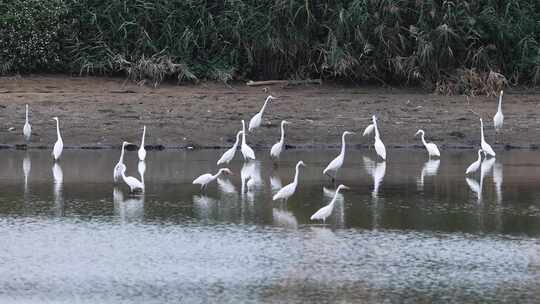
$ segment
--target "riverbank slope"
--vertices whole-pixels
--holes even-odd
[[[226,86],[222,84],[206,83],[195,85],[183,85],[165,84],[157,88],[136,85],[119,78],[73,77],[52,75],[48,76],[0,77],[0,144],[9,147],[25,144],[22,134],[24,119],[24,105],[29,104],[33,132],[29,147],[51,147],[57,138],[53,116],[59,116],[65,146],[92,148],[119,147],[123,139],[139,144],[143,125],[147,126],[147,144],[162,148],[209,148],[230,146],[241,126],[240,120],[245,119],[247,124],[252,116],[259,111],[267,95],[261,88],[242,85]],[[427,138],[442,147],[470,148],[479,146],[480,126],[477,114],[484,118],[487,142],[495,143],[492,118],[496,111],[498,97],[439,96],[416,89],[403,89],[372,87],[347,87],[334,85],[321,86],[271,87],[270,92],[281,98],[269,104],[263,117],[263,126],[248,135],[248,143],[257,148],[271,147],[280,137],[279,123],[283,118],[293,123],[286,127],[286,143],[296,147],[318,147],[339,145],[341,133],[345,130],[356,131],[357,135],[348,138],[351,144],[360,147],[373,143],[372,137],[361,137],[362,130],[370,123],[372,114],[378,115],[382,140],[389,148],[417,146],[421,140],[413,136],[419,128],[425,129]],[[495,145],[496,149],[516,147],[536,149],[540,146],[540,94],[534,91],[510,90],[504,94],[503,109],[505,117],[504,134]]]

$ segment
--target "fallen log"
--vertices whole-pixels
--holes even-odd
[[[308,79],[304,80],[278,80],[256,81],[251,81],[251,80],[246,83],[249,86],[258,86],[275,85],[290,86],[295,85],[316,84],[322,84],[322,79]]]

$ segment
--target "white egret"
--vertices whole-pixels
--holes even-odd
[[[273,197],[274,201],[278,200],[282,200],[287,201],[287,199],[291,197],[295,192],[297,185],[298,185],[299,169],[300,166],[306,166],[303,161],[299,161],[296,165],[295,172],[295,174],[293,182],[285,186],[278,191]]]
[[[63,141],[60,132],[59,125],[59,121],[58,117],[53,117],[53,121],[54,119],[56,122],[57,136],[57,140],[54,145],[52,154],[55,161],[58,161],[62,153],[63,149]]]
[[[125,168],[121,171],[121,175],[124,181],[129,187],[131,192],[144,192],[144,184],[136,178],[131,176],[127,176],[125,175],[126,167],[123,167]]]
[[[346,149],[346,143],[345,139],[346,135],[352,134],[356,134],[354,132],[346,131],[342,134],[342,140],[341,151],[339,155],[329,163],[325,169],[323,170],[323,174],[327,175],[332,178],[332,181],[334,181],[336,177],[338,171],[342,166],[344,162],[345,153]],[[335,174],[333,176],[329,173],[332,172]]]
[[[213,175],[209,173],[204,174],[196,178],[193,182],[193,184],[197,184],[201,185],[201,190],[206,188],[208,184],[212,182],[218,178],[222,173],[226,173],[232,175],[233,175],[232,171],[230,169],[226,168],[222,168],[214,175]]]
[[[145,140],[146,126],[143,126],[143,131],[140,148],[139,148],[138,152],[138,156],[140,161],[144,161],[147,153],[145,149]]]
[[[364,131],[362,135],[363,136],[369,135],[373,132],[374,128],[374,124],[371,124],[367,126]]]
[[[250,159],[255,159],[255,155],[253,149],[247,145],[246,140],[245,122],[246,121],[242,120],[242,138],[241,151],[243,155],[245,160]]]
[[[426,142],[425,138],[425,134],[424,130],[420,129],[416,132],[415,136],[418,136],[416,135],[421,134],[421,139],[428,153],[428,156],[429,158],[434,157],[440,157],[440,152],[436,144],[431,142],[431,143]]]
[[[270,152],[270,156],[276,159],[279,159],[279,157],[283,149],[284,145],[284,135],[285,137],[284,131],[285,133],[284,125],[286,124],[290,124],[290,123],[284,120],[281,123],[281,137],[279,141],[277,143],[273,145]]]
[[[324,224],[326,219],[330,216],[332,212],[340,190],[345,189],[349,189],[348,187],[342,184],[340,184],[337,188],[334,197],[330,203],[320,209],[310,217],[310,220],[323,220],[323,224]]]
[[[378,129],[377,120],[376,116],[374,114],[372,117],[374,127],[375,135],[375,139],[374,146],[377,154],[384,160],[386,160],[386,150],[384,145],[381,139],[380,138],[380,134]]]
[[[497,133],[501,131],[503,124],[504,120],[504,116],[502,112],[502,102],[503,92],[501,89],[499,99],[498,108],[497,112],[493,118],[494,126],[495,130]]]
[[[255,115],[252,117],[249,123],[249,128],[247,129],[251,132],[256,128],[257,128],[261,125],[262,121],[262,116],[267,106],[268,102],[274,99],[279,99],[270,95],[266,98],[266,99],[264,104],[260,111]]]
[[[126,167],[123,161],[124,158],[125,146],[131,143],[124,141],[122,144],[121,153],[120,158],[118,162],[115,166],[113,170],[113,178],[114,182],[116,182],[120,179],[122,175],[122,171],[126,170]]]
[[[466,170],[465,174],[469,174],[477,171],[480,167],[480,166],[482,159],[482,155],[483,151],[484,150],[480,149],[478,151],[478,159],[470,165],[469,166]]]
[[[326,204],[327,204],[332,201],[332,200],[336,195],[335,203],[334,202],[335,207],[334,214],[336,214],[334,223],[335,225],[342,226],[345,222],[344,203],[344,197],[342,193],[338,193],[336,194],[336,189],[329,189],[323,186],[323,195],[325,203]]]
[[[243,131],[239,131],[236,136],[236,140],[232,147],[225,152],[217,162],[217,165],[226,164],[228,164],[234,158],[237,148],[240,139],[240,135],[243,134]]]
[[[29,122],[28,113],[28,104],[26,104],[26,114],[25,123],[23,129],[23,134],[26,141],[29,141],[31,136],[31,126]]]
[[[486,141],[484,136],[483,123],[482,118],[480,118],[481,128],[481,149],[483,150],[484,154],[494,157],[496,156],[496,154],[492,148]]]

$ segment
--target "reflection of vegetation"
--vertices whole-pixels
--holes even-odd
[[[463,92],[473,94],[490,93],[507,83],[537,84],[540,80],[540,27],[537,22],[540,18],[540,2],[533,0],[496,2],[488,0],[442,1],[364,0],[340,1],[264,1],[246,0],[212,1],[189,0],[125,1],[21,0],[0,3],[0,73],[61,70],[92,74],[124,72],[135,81],[146,80],[155,85],[167,78],[192,81],[203,78],[225,81],[237,78],[294,78],[317,77],[428,85],[441,93]]]

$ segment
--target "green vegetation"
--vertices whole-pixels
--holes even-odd
[[[176,78],[180,81],[248,79],[322,78],[426,86],[440,93],[488,94],[507,84],[537,85],[540,81],[540,0],[511,0],[507,1],[479,0],[432,1],[370,0],[336,1],[282,0],[267,1],[259,0],[152,0],[0,0],[0,73],[27,72],[71,72],[83,74],[110,74],[124,72],[133,81],[144,81],[156,85],[166,78]]]

